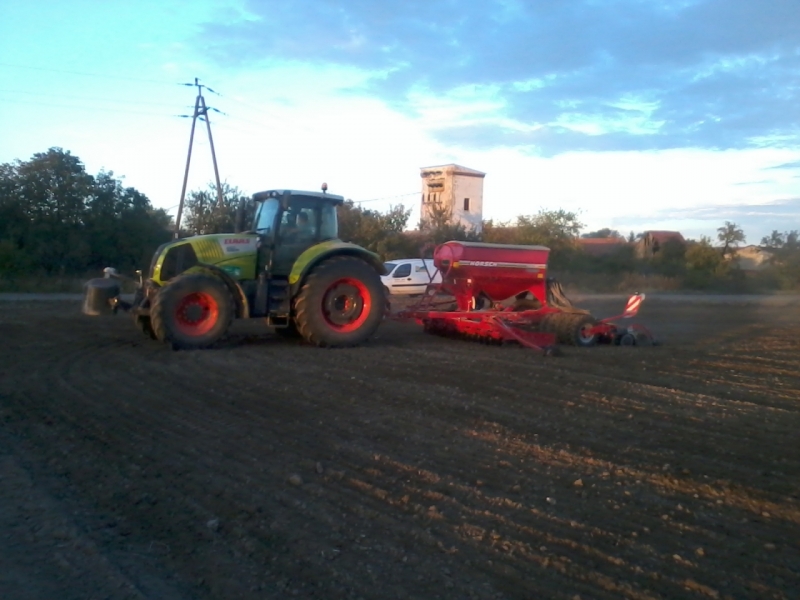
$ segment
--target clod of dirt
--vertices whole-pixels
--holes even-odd
[[[766,543],[765,542],[764,547],[766,550],[774,550],[776,549],[776,545],[773,543]]]
[[[705,552],[702,547],[698,547],[695,551],[695,553],[698,557],[702,557],[705,556]]]
[[[315,466],[315,469],[318,474],[322,474],[324,472],[324,468],[321,462],[317,462]]]
[[[219,528],[219,523],[220,525],[219,519],[212,519],[206,522],[207,528],[213,531],[217,531]]]
[[[303,480],[301,476],[297,474],[292,474],[288,479],[289,483],[295,486],[299,486],[303,485]]]
[[[546,500],[549,504],[554,505],[557,503],[556,499],[551,497],[547,497]]]
[[[576,487],[583,487],[583,483],[582,479],[578,478],[580,479],[575,480],[573,484]]]

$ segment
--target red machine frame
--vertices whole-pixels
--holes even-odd
[[[552,355],[557,343],[556,333],[541,330],[549,315],[573,315],[553,318],[572,318],[579,329],[579,345],[589,346],[599,342],[626,345],[651,345],[654,337],[641,324],[620,328],[613,321],[635,317],[646,295],[637,293],[629,297],[625,310],[619,315],[596,321],[584,312],[553,306],[548,301],[547,259],[550,249],[543,246],[519,246],[450,241],[435,248],[434,265],[442,274],[441,284],[429,284],[426,293],[418,303],[394,315],[398,319],[414,319],[430,333],[454,334],[489,343],[513,342]],[[441,310],[444,305],[453,306],[453,299],[441,299],[442,294],[455,299],[455,310]],[[514,297],[522,301],[510,305],[506,302]],[[534,308],[524,308],[531,304],[539,304]],[[428,273],[432,281],[436,273]]]

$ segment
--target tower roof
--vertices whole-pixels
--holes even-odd
[[[421,167],[421,173],[423,174],[427,172],[438,170],[451,172],[454,174],[469,175],[473,176],[484,177],[486,173],[456,164],[452,163],[450,164],[429,166],[427,167]]]

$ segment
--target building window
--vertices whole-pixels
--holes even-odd
[[[470,199],[468,198],[464,198],[463,205],[463,209],[465,212],[469,212],[470,208],[469,207],[470,203]]]

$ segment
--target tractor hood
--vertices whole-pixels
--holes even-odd
[[[210,234],[180,239],[164,244],[156,251],[150,271],[150,276],[156,283],[162,284],[173,277],[198,263],[203,263],[218,266],[236,279],[251,279],[255,277],[256,256],[259,239],[258,234]]]

